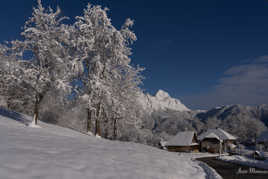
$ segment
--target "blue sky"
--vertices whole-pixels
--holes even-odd
[[[152,95],[159,89],[165,90],[172,96],[180,99],[188,106],[193,109],[199,108],[204,109],[225,104],[236,104],[253,105],[267,103],[268,99],[267,73],[268,37],[268,0],[262,0],[255,1],[249,0],[190,0],[186,1],[168,0],[163,1],[153,0],[96,0],[92,1],[82,0],[42,0],[45,5],[49,4],[54,8],[57,4],[61,7],[63,15],[68,16],[72,18],[82,14],[82,9],[86,7],[87,3],[99,4],[110,9],[109,14],[115,27],[120,27],[124,20],[129,17],[135,20],[134,30],[139,40],[133,46],[133,63],[138,64],[146,68],[143,88]],[[1,2],[0,13],[0,42],[19,38],[19,34],[25,21],[32,13],[32,7],[36,4],[35,0],[10,0]]]

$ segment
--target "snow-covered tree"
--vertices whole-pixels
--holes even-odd
[[[82,79],[85,89],[84,91],[87,95],[89,115],[88,121],[89,131],[92,122],[95,121],[95,133],[99,133],[100,129],[99,128],[100,122],[108,123],[112,120],[116,123],[115,119],[126,117],[122,114],[133,107],[127,104],[134,100],[136,95],[140,90],[139,85],[141,82],[141,78],[140,74],[141,68],[135,68],[130,65],[131,59],[128,57],[132,54],[129,45],[136,40],[136,36],[129,28],[134,24],[129,18],[119,31],[112,25],[111,20],[107,15],[108,9],[103,9],[99,6],[94,6],[89,3],[87,7],[84,11],[84,15],[75,19],[77,19],[75,26],[77,30],[76,34],[77,44],[77,51],[80,51],[81,58],[84,65],[86,74]]]
[[[136,35],[130,30],[133,24],[132,20],[128,19],[119,30],[112,25],[111,20],[107,15],[107,9],[89,4],[85,10],[83,16],[76,17],[76,22],[72,25],[67,25],[62,23],[65,17],[61,18],[59,7],[55,12],[52,8],[45,9],[42,5],[41,0],[37,0],[38,6],[33,9],[32,17],[26,22],[22,34],[23,40],[12,41],[8,46],[1,46],[0,50],[1,64],[0,72],[2,84],[6,84],[0,89],[7,89],[11,96],[21,97],[20,101],[32,104],[34,116],[34,122],[37,123],[40,105],[49,91],[54,91],[59,89],[65,91],[71,91],[70,81],[76,77],[77,82],[82,82],[74,92],[78,93],[82,101],[86,99],[86,103],[79,102],[86,105],[88,110],[88,116],[87,125],[88,131],[93,131],[100,136],[100,131],[106,130],[105,136],[112,133],[115,139],[120,132],[119,128],[124,128],[125,124],[138,126],[141,116],[141,110],[139,105],[136,100],[141,91],[139,86],[142,82],[142,78],[141,74],[142,68],[133,66],[130,59],[131,51],[130,45],[136,40]],[[92,126],[96,126],[94,130]]]
[[[16,110],[20,112],[21,112],[22,107],[19,109],[20,106],[24,105],[25,108],[27,104],[23,104],[23,99],[28,95],[24,94],[25,90],[22,89],[25,84],[18,85],[19,82],[22,74],[23,69],[22,71],[21,64],[17,60],[16,55],[11,53],[11,50],[7,46],[1,45],[0,48],[0,95],[4,96],[7,102],[7,107],[12,110]]]
[[[113,129],[113,138],[117,138],[118,134],[121,128],[125,128],[128,125],[133,125],[138,128],[141,121],[142,115],[142,110],[140,104],[137,100],[141,92],[139,86],[140,82],[141,84],[142,77],[139,73],[144,69],[137,67],[139,68],[134,68],[128,65],[121,74],[121,75],[113,80],[112,93],[111,101],[109,110],[111,114],[110,118],[111,118]]]
[[[4,94],[6,90],[5,77],[6,69],[5,71],[6,63],[6,55],[5,57],[6,51],[6,47],[2,45],[0,45],[0,95],[5,96],[5,94]]]
[[[70,55],[69,42],[69,35],[68,26],[61,23],[64,18],[59,18],[60,11],[59,7],[55,12],[50,8],[47,10],[43,7],[40,0],[38,0],[38,5],[35,9],[34,7],[32,16],[25,24],[23,32],[21,34],[24,39],[21,41],[17,40],[11,42],[12,46],[9,53],[7,55],[11,54],[10,59],[15,58],[12,65],[14,70],[10,70],[8,75],[11,79],[8,81],[14,81],[16,86],[22,88],[25,92],[25,96],[28,96],[27,100],[33,101],[34,105],[34,122],[36,125],[39,115],[39,110],[41,102],[48,91],[52,89],[59,89],[64,91],[68,91],[71,89],[70,82],[74,75],[71,70],[73,66],[73,61]],[[12,63],[9,59],[8,63]]]

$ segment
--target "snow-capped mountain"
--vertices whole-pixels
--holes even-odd
[[[188,109],[184,104],[183,105],[179,99],[173,98],[166,92],[162,90],[158,90],[158,91],[155,96],[151,96],[150,94],[144,94],[142,93],[139,98],[139,100],[145,110],[149,112],[157,111],[161,110],[165,110],[170,109],[168,110],[183,111],[190,111],[190,109]]]

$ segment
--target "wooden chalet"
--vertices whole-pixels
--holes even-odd
[[[196,133],[192,131],[186,131],[184,132],[180,132],[175,135],[172,139],[166,142],[165,142],[164,146],[168,151],[175,152],[198,152],[200,147],[199,146]]]
[[[221,153],[231,151],[235,148],[235,146],[234,144],[237,139],[236,137],[223,130],[219,128],[215,129],[210,129],[203,133],[198,137],[199,142],[200,140],[200,145],[201,151],[215,153]]]

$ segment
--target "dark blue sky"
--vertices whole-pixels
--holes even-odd
[[[266,67],[266,58],[264,57],[265,64],[259,64],[256,59],[268,55],[268,0],[262,0],[255,1],[251,0],[189,0],[185,1],[171,0],[160,1],[156,0],[96,0],[92,1],[82,0],[42,0],[45,5],[49,4],[54,8],[57,4],[61,7],[63,15],[73,17],[82,14],[82,9],[86,7],[87,3],[99,4],[110,9],[109,14],[115,27],[120,27],[124,20],[129,17],[135,20],[134,30],[139,40],[133,45],[133,63],[146,67],[144,74],[146,78],[143,87],[148,92],[153,94],[159,89],[164,89],[172,96],[180,99],[191,108],[207,108],[217,105],[238,103],[253,105],[267,103],[268,97],[268,93],[262,94],[262,96],[251,96],[248,100],[244,100],[248,95],[260,93],[255,91],[250,91],[241,96],[241,91],[249,86],[256,85],[251,83],[253,77],[245,74],[253,74],[255,68],[246,68],[250,70],[236,74],[228,74],[229,70],[247,66],[253,67],[256,66],[261,67]],[[12,40],[18,38],[21,29],[26,19],[32,14],[32,7],[37,4],[35,0],[10,0],[1,2],[0,11],[0,42],[7,40]],[[245,86],[237,88],[236,80],[232,79],[246,79]],[[266,83],[266,73],[261,75],[265,77],[258,83]],[[226,86],[230,87],[231,91],[225,89]],[[258,86],[261,88],[266,88],[266,86]],[[235,81],[231,85],[229,81]],[[259,79],[258,74],[255,78]],[[232,96],[238,96],[236,99]]]

